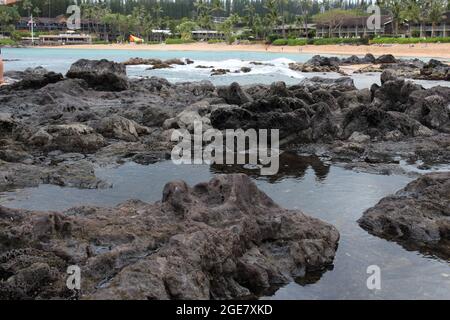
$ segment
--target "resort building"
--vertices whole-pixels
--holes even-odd
[[[196,31],[192,31],[192,38],[195,40],[212,40],[216,39],[221,40],[225,39],[225,36],[223,32],[221,32],[213,30],[194,30]]]
[[[63,31],[67,29],[67,18],[63,15],[54,18],[40,17],[33,17],[33,26],[34,30],[39,32],[46,31]],[[29,17],[21,17],[16,24],[16,30],[29,30],[31,21]]]
[[[353,37],[364,37],[372,35],[393,35],[393,21],[390,15],[382,15],[381,18],[381,29],[369,29],[367,26],[367,21],[368,17],[358,17],[346,18],[339,22],[337,22],[333,25],[323,24],[318,23],[316,26],[316,37],[322,38],[323,37],[337,37],[341,38],[344,37],[348,38]]]
[[[403,25],[404,33],[414,35],[412,36],[429,37],[446,37],[450,36],[450,10],[442,16],[442,20],[434,25],[430,22],[420,23],[415,22],[409,23],[407,20]]]
[[[149,39],[151,41],[157,41],[162,42],[164,41],[172,35],[172,33],[170,30],[162,29],[153,29],[150,34]]]
[[[284,34],[288,36],[301,37],[307,37],[316,30],[316,25],[314,24],[301,25],[299,24],[287,24],[283,25],[280,25],[273,28],[272,32],[275,34],[279,35],[280,37]]]
[[[44,45],[60,45],[83,44],[88,44],[92,43],[92,38],[90,35],[71,33],[67,32],[69,33],[65,33],[57,35],[40,35],[39,38],[39,44]]]

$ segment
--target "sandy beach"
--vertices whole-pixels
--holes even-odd
[[[431,57],[445,59],[450,59],[450,43],[440,44],[417,44],[413,46],[397,44],[387,45],[368,45],[364,46],[344,45],[330,45],[316,46],[312,45],[302,46],[268,46],[263,44],[237,45],[229,45],[222,43],[217,44],[199,43],[191,43],[189,44],[165,45],[167,44],[151,45],[120,44],[98,45],[77,45],[50,47],[45,46],[41,48],[72,49],[118,50],[122,50],[173,51],[247,51],[251,52],[296,53],[324,54],[347,55],[363,55],[367,53],[371,53],[377,56],[384,54],[392,54],[396,56],[411,57]]]

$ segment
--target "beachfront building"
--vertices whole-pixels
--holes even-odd
[[[33,27],[36,32],[55,31],[63,31],[67,29],[67,18],[63,15],[54,18],[40,17],[33,17]],[[16,30],[22,30],[26,31],[30,29],[30,17],[21,17],[16,24]]]
[[[172,33],[170,30],[164,29],[153,29],[152,31],[151,29],[151,34],[149,36],[149,41],[157,41],[162,42],[164,41],[172,35]]]
[[[192,38],[195,40],[224,40],[225,38],[225,34],[222,32],[214,30],[195,30],[193,31],[192,32]]]
[[[61,33],[63,34],[53,35],[40,35],[39,38],[39,44],[42,45],[61,45],[82,44],[91,44],[92,42],[92,38],[90,35],[71,33]]]
[[[272,32],[277,35],[281,37],[283,36],[283,31],[286,36],[300,38],[306,38],[310,35],[313,34],[316,29],[316,25],[314,24],[301,25],[297,24],[287,24],[283,25],[280,25],[273,28]]]
[[[434,25],[430,22],[419,23],[415,22],[411,22],[405,21],[404,25],[404,29],[406,34],[410,34],[414,36],[427,37],[446,37],[450,36],[450,11],[444,14],[440,22],[438,22]]]
[[[387,15],[383,15],[381,18],[381,29],[369,29],[367,26],[367,21],[368,17],[360,16],[362,17],[355,17],[347,18],[333,25],[323,24],[318,23],[316,26],[316,37],[324,38],[327,37],[333,38],[336,37],[343,38],[360,37],[364,37],[378,35],[393,35],[393,21],[391,16]]]

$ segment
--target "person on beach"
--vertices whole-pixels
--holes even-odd
[[[4,71],[3,61],[1,51],[1,47],[0,49],[0,85],[4,84],[3,69]]]

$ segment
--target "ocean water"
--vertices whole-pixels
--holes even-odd
[[[336,73],[302,73],[290,70],[288,66],[290,62],[307,62],[314,54],[296,53],[244,52],[220,52],[180,51],[149,51],[139,50],[135,51],[119,50],[60,49],[32,48],[3,48],[2,53],[5,61],[5,70],[23,70],[29,67],[41,66],[56,72],[66,73],[72,63],[82,58],[89,59],[106,59],[118,62],[123,62],[133,57],[166,59],[175,58],[188,58],[194,61],[193,65],[175,66],[169,69],[147,70],[149,66],[127,66],[127,73],[129,77],[145,77],[156,76],[165,78],[172,82],[179,82],[209,80],[216,85],[226,85],[235,81],[241,84],[269,84],[276,81],[284,81],[290,85],[296,84],[306,77],[323,76],[330,78],[342,77]],[[352,75],[357,88],[369,88],[374,82],[379,84],[380,73],[370,73],[361,75]],[[224,69],[228,69],[232,72],[225,75],[215,76],[210,75],[210,69],[200,69],[195,67],[199,65]],[[429,87],[437,85],[450,86],[450,82],[438,81],[417,81],[424,86]],[[233,73],[243,67],[251,67],[252,71],[248,73]],[[251,65],[254,61],[263,63],[266,65]]]

